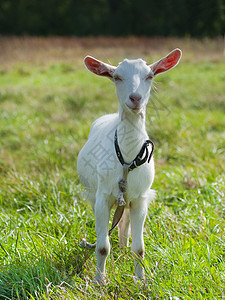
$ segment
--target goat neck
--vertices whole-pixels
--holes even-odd
[[[119,146],[126,164],[127,163],[131,162],[136,156],[139,153],[140,149],[144,142],[148,137],[145,127],[145,107],[138,113],[125,111],[120,107],[119,113],[120,119],[117,129]]]

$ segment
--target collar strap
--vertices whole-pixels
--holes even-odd
[[[139,166],[140,166],[146,162],[146,161],[150,162],[152,156],[154,151],[154,143],[150,140],[146,140],[142,146],[141,150],[140,151],[134,160],[130,163],[126,163],[124,160],[123,156],[119,147],[117,134],[117,130],[116,128],[114,139],[115,150],[118,158],[122,166],[126,164],[127,166],[128,164],[128,172],[131,171]],[[150,143],[151,145],[151,151],[149,155],[149,151],[148,147]]]

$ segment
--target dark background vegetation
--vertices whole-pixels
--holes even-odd
[[[0,0],[0,34],[5,35],[60,35],[93,36],[101,35],[120,36],[136,35],[147,36],[173,36],[214,37],[224,34],[225,28],[224,4],[223,0],[159,0],[155,1],[151,0],[62,0],[49,0],[45,1],[41,0]]]

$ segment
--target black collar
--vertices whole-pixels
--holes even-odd
[[[128,168],[128,172],[131,171],[139,166],[140,166],[146,162],[148,159],[148,163],[149,163],[153,154],[154,148],[154,143],[150,140],[146,140],[142,146],[141,150],[140,151],[136,157],[131,163],[127,163],[125,162],[121,152],[118,144],[117,129],[116,129],[115,133],[114,142],[116,153],[119,160],[122,166],[125,164],[129,166]],[[151,150],[150,155],[148,148],[149,144],[151,144]],[[145,153],[145,155],[143,154]],[[144,158],[143,156],[144,155]]]

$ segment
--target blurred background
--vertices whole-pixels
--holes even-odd
[[[46,1],[40,0],[0,0],[0,35],[55,35],[66,36],[70,35],[77,36],[127,36],[131,35],[140,36],[168,36],[191,37],[212,37],[224,35],[225,30],[225,5],[223,0],[160,0],[156,1],[146,0],[82,0],[50,0]]]

